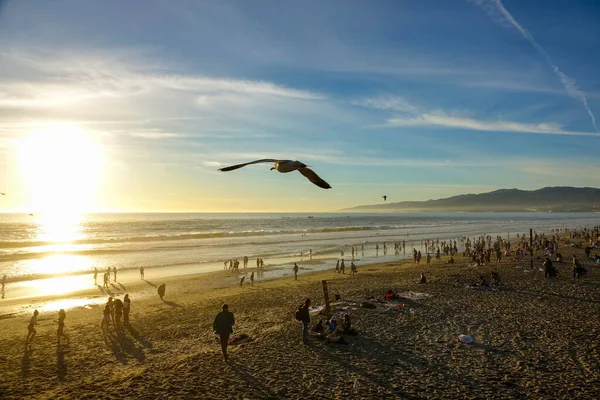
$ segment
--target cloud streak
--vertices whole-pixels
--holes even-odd
[[[543,46],[540,45],[529,31],[528,31],[520,24],[515,19],[504,6],[501,0],[468,0],[481,7],[493,18],[514,28],[542,55],[560,80],[569,96],[580,101],[590,117],[595,130],[598,131],[595,116],[589,107],[585,93],[579,89],[574,79],[570,77],[559,69]]]

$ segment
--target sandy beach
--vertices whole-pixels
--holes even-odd
[[[17,311],[0,314],[0,338],[3,349],[0,355],[0,397],[4,399],[143,398],[198,399],[463,398],[567,398],[596,399],[600,376],[600,355],[598,351],[600,278],[591,260],[584,262],[590,273],[579,281],[570,278],[570,254],[574,254],[584,261],[583,249],[563,249],[569,260],[558,265],[559,277],[553,280],[544,279],[539,260],[529,272],[529,260],[518,268],[508,259],[498,266],[468,267],[468,260],[459,256],[455,265],[433,260],[431,267],[417,266],[408,261],[359,266],[357,276],[335,274],[331,271],[301,274],[296,282],[292,276],[238,287],[236,275],[225,272],[174,278],[123,283],[132,300],[131,328],[122,334],[101,332],[102,304],[92,302],[67,310],[65,333],[71,338],[69,346],[56,346],[57,311],[45,306],[55,300],[47,298],[25,308],[10,304]],[[362,301],[371,296],[382,297],[386,290],[425,293],[431,296],[418,300],[399,299],[400,308],[381,306],[371,311],[349,301],[332,305],[334,309],[345,307],[360,335],[347,337],[348,344],[330,344],[312,337],[309,345],[302,344],[300,323],[294,319],[294,310],[308,296],[316,305],[323,304],[322,279],[328,279],[331,300],[337,293],[345,300]],[[228,303],[236,318],[234,334],[248,334],[253,340],[230,348],[230,362],[224,363],[211,324],[222,303]],[[499,272],[505,285],[498,291],[469,289],[465,287],[479,275],[488,275],[493,269]],[[36,338],[29,349],[24,345],[32,306],[41,308]],[[153,285],[167,282],[165,301],[160,300]],[[472,336],[474,344],[461,344],[454,342],[460,333]],[[419,271],[424,271],[430,283],[423,285],[416,284]],[[114,292],[121,299],[125,288]]]

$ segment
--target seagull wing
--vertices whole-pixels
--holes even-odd
[[[220,171],[224,172],[238,169],[248,165],[259,163],[273,162],[277,162],[282,160],[272,159],[259,159],[261,160],[257,160],[245,163],[235,165],[218,169],[218,171]]]
[[[321,178],[313,171],[309,168],[307,167],[303,167],[305,168],[299,168],[298,170],[301,174],[307,178],[314,184],[324,189],[330,189],[331,187],[328,183]]]

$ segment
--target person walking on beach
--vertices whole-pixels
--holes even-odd
[[[294,274],[295,280],[297,280],[297,277],[299,268],[297,264],[298,263],[294,263],[294,265],[292,269],[292,270]]]
[[[431,257],[429,253],[427,253],[426,258],[426,266],[430,266],[431,261]]]
[[[335,271],[333,271],[339,273],[339,260],[337,260],[335,268]]]
[[[117,270],[116,265],[115,267],[113,267],[114,281],[116,284],[117,280]]]
[[[298,315],[299,319],[302,323],[302,340],[304,344],[308,344],[309,330],[310,319],[309,308],[311,302],[309,298],[307,298],[304,303],[304,304],[299,307],[298,311]]]
[[[228,311],[228,305],[223,303],[222,307],[222,311],[217,314],[213,323],[213,329],[215,333],[219,335],[221,347],[223,355],[225,362],[229,361],[228,360],[227,350],[229,338],[233,331],[232,327],[235,323],[235,321],[233,313]]]
[[[312,257],[313,253],[312,248],[310,248],[309,251],[309,259],[312,260]]]
[[[340,272],[343,274],[345,274],[345,264],[344,259],[342,259],[340,265]]]
[[[145,270],[144,272],[144,268],[142,265],[139,270],[140,272],[140,279],[143,280],[144,280],[144,276],[145,274],[144,275]]]
[[[240,282],[240,287],[243,287],[243,284],[245,280],[245,275],[241,277]]]
[[[65,338],[67,340],[67,344],[69,343],[69,339],[67,335],[64,332],[64,321],[66,317],[66,313],[64,309],[60,309],[58,315],[59,315],[58,322],[57,339],[59,347],[60,345],[61,337]]]
[[[123,301],[123,316],[124,320],[123,323],[125,327],[129,327],[129,321],[130,307],[131,301],[128,294],[125,294]]]
[[[248,264],[248,262],[249,260],[247,255],[245,255],[243,259],[243,265],[244,269],[246,269]]]
[[[96,267],[95,266],[93,276],[94,280],[94,284],[97,285],[97,279],[98,271]]]
[[[253,286],[254,282],[254,272],[252,272],[250,276],[251,286]]]
[[[104,273],[104,281],[103,288],[107,290],[109,289],[109,275],[108,273]]]
[[[350,275],[356,274],[357,272],[357,268],[355,264],[353,263],[355,262],[351,262],[350,268],[351,267]]]
[[[33,314],[28,325],[28,333],[26,341],[27,344],[30,344],[32,341],[37,332],[34,325],[38,325],[38,321],[37,320],[39,313],[37,309],[35,309]]]
[[[162,301],[165,294],[166,289],[166,285],[163,283],[158,287],[157,292],[159,295]]]

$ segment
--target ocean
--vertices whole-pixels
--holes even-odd
[[[262,258],[270,269],[285,268],[302,259],[307,260],[311,248],[314,261],[304,269],[331,268],[344,250],[346,261],[351,260],[351,246],[365,246],[364,254],[359,252],[355,259],[356,263],[392,260],[405,256],[394,254],[393,242],[402,240],[406,242],[406,256],[414,247],[420,249],[423,238],[446,240],[489,234],[515,237],[517,233],[528,233],[530,228],[540,232],[549,232],[553,229],[591,227],[600,224],[600,213],[471,213],[321,214],[263,213],[111,213],[83,215],[77,218],[56,218],[52,219],[24,214],[0,214],[0,275],[7,274],[9,282],[61,276],[89,274],[94,267],[101,271],[115,267],[120,271],[137,270],[142,266],[148,271],[161,270],[164,276],[171,269],[177,268],[180,273],[196,273],[222,270],[224,260],[249,257],[249,267],[256,267],[256,257]],[[388,252],[384,256],[382,246],[387,242]],[[377,243],[381,248],[378,254],[375,250]]]

